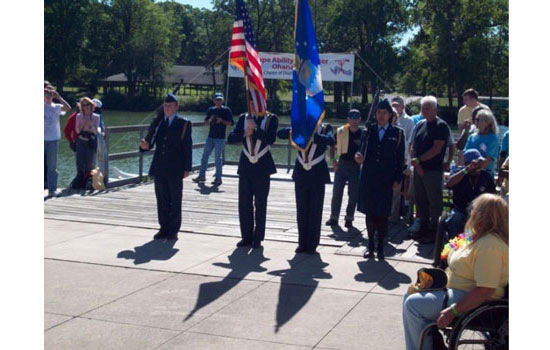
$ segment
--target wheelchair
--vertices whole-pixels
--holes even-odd
[[[509,336],[509,322],[508,285],[505,289],[505,294],[504,299],[488,301],[482,304],[478,307],[462,315],[457,319],[449,327],[442,329],[438,329],[436,323],[431,323],[424,328],[419,339],[418,349],[421,349],[425,341],[432,341],[433,337],[425,337],[429,334],[433,336],[433,332],[438,332],[442,336],[435,335],[440,341],[434,341],[434,350],[504,350],[509,348],[508,344]],[[436,238],[433,249],[434,253],[434,260],[432,266],[445,269],[446,267],[441,260],[441,252],[445,244],[448,240],[448,227],[446,221],[450,211],[444,211],[440,217],[438,223]],[[452,204],[447,207],[452,209]]]
[[[422,332],[419,339],[418,349],[421,350],[424,342],[433,340],[433,337],[426,337],[428,334],[433,336],[433,332],[441,332],[443,343],[437,344],[434,340],[434,350],[502,350],[509,349],[509,307],[507,298],[499,300],[489,301],[462,315],[449,327],[442,329],[438,329],[436,323],[432,323],[425,327]]]

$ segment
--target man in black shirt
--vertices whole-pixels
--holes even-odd
[[[482,162],[485,160],[477,149],[470,149],[464,152],[464,159],[466,167],[454,173],[449,179],[447,183],[447,187],[453,190],[453,208],[447,220],[449,239],[464,231],[465,224],[468,218],[468,208],[473,200],[483,193],[495,193],[496,189],[494,181],[490,173],[482,168]]]
[[[351,227],[354,217],[358,196],[358,190],[360,166],[354,161],[354,156],[359,150],[363,130],[359,126],[361,118],[360,113],[357,109],[350,109],[347,119],[348,123],[337,129],[336,142],[337,151],[339,158],[337,161],[334,156],[334,147],[330,147],[330,154],[335,173],[331,206],[331,215],[326,224],[330,226],[337,225],[341,207],[344,188],[347,181],[348,185],[348,202],[346,210],[345,223],[345,227]]]
[[[224,97],[222,93],[216,93],[214,96],[214,104],[216,105],[209,108],[205,119],[206,124],[211,126],[206,140],[203,152],[199,176],[193,179],[194,182],[199,183],[205,182],[205,175],[209,156],[215,148],[215,162],[216,166],[215,179],[212,183],[213,185],[218,186],[222,184],[222,170],[223,162],[222,157],[226,134],[226,126],[233,126],[233,117],[231,109],[228,107],[223,105]]]
[[[446,122],[437,116],[437,99],[433,96],[426,96],[421,99],[421,114],[426,118],[419,122],[413,135],[411,151],[412,164],[414,168],[414,188],[417,216],[420,220],[421,228],[419,234],[412,236],[421,243],[432,243],[435,239],[437,224],[443,208],[442,194],[443,178],[443,165],[447,142],[450,130]]]

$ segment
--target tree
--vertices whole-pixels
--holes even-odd
[[[114,0],[112,6],[112,24],[114,41],[119,45],[112,64],[121,70],[126,76],[128,81],[128,94],[130,98],[135,94],[137,83],[144,80],[152,80],[154,85],[158,85],[162,80],[163,75],[169,66],[173,64],[177,55],[181,37],[177,24],[171,11],[164,12],[161,7],[148,0]]]
[[[330,3],[328,31],[324,48],[328,50],[341,51],[355,51],[366,60],[375,72],[382,77],[393,77],[399,70],[397,63],[397,51],[394,47],[398,39],[398,35],[407,29],[409,17],[405,0],[337,0]],[[359,73],[355,78],[361,87],[364,103],[367,99],[367,82],[370,82],[371,90],[373,94],[379,85],[378,79],[370,70],[362,65],[358,66]],[[385,89],[391,89],[387,85]]]
[[[47,78],[56,84],[59,92],[63,92],[64,85],[69,75],[74,73],[80,62],[82,46],[87,28],[89,0],[46,0],[44,3],[44,51],[45,73]]]
[[[446,71],[447,92],[450,106],[452,106],[452,98],[454,94],[458,95],[459,105],[462,105],[462,92],[468,87],[478,84],[477,90],[486,89],[492,91],[493,86],[503,85],[494,79],[505,79],[507,86],[508,42],[508,5],[506,0],[488,0],[482,1],[460,0],[420,0],[415,2],[414,18],[429,37],[430,45],[436,50],[437,71]],[[495,73],[488,76],[488,72]]]

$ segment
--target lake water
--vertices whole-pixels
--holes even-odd
[[[58,182],[58,188],[67,188],[76,174],[75,154],[70,148],[68,142],[63,136],[59,143],[58,166],[59,175]],[[148,112],[133,112],[125,111],[103,110],[103,116],[106,127],[119,126],[125,126],[143,124],[149,124],[155,114]],[[139,132],[129,132],[127,133],[121,133],[111,134],[110,145],[110,150],[111,154],[116,153],[137,151],[139,142]],[[120,160],[110,161],[109,168],[116,167],[124,172],[137,174],[139,170],[138,158],[132,158]],[[209,127],[194,127],[192,133],[193,143],[204,143],[208,134]],[[226,145],[225,154],[226,160],[234,161],[238,161],[242,147],[239,145]],[[287,149],[271,149],[276,163],[287,163]],[[192,121],[197,122],[202,122],[206,114],[197,112],[179,112],[179,114]],[[202,149],[193,149],[193,165],[199,165],[203,151]],[[144,172],[147,173],[152,159],[152,154],[144,157]],[[61,118],[61,129],[65,126],[69,113]],[[338,125],[342,124],[343,120],[326,120],[333,125]],[[280,117],[280,123],[290,124],[289,117]],[[293,149],[290,162],[294,165],[295,153]],[[278,139],[276,143],[286,144],[286,142]],[[213,162],[214,156],[213,151],[209,162]],[[239,119],[236,114],[234,117],[235,122]],[[227,134],[232,128],[227,127]]]
[[[59,143],[58,166],[59,177],[58,182],[58,188],[67,188],[76,174],[75,154],[70,148],[67,140],[63,136]],[[149,124],[155,114],[148,112],[139,112],[104,110],[103,115],[106,127],[117,126],[124,126],[144,124]],[[135,132],[111,134],[110,147],[110,153],[128,152],[137,151],[139,142],[139,133]],[[124,172],[137,174],[139,170],[138,158],[123,159],[109,162],[110,169],[114,166]],[[226,145],[225,154],[227,161],[238,161],[242,146],[238,145]],[[192,135],[194,143],[201,143],[205,141],[209,127],[194,127]],[[272,149],[272,153],[276,163],[281,164],[287,164],[287,149]],[[179,114],[194,122],[202,122],[206,114],[197,112],[179,112]],[[193,149],[193,165],[200,165],[203,149]],[[144,157],[144,173],[148,171],[152,158],[152,154]],[[335,127],[343,124],[344,120],[340,119],[327,119],[326,121]],[[280,123],[290,124],[290,119],[287,115],[280,118]],[[68,114],[61,118],[61,128],[63,128],[69,115]],[[295,164],[296,151],[292,149],[291,164]],[[508,128],[500,125],[500,138]],[[285,140],[277,140],[276,143],[286,144]],[[213,151],[209,162],[213,162],[214,153]],[[238,119],[238,115],[234,115],[235,123]],[[227,134],[231,128],[227,127]]]

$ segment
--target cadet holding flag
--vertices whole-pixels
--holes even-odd
[[[259,117],[252,101],[250,101],[250,113],[241,114],[235,127],[228,136],[228,143],[238,143],[242,142],[243,148],[241,153],[237,172],[239,176],[238,194],[239,204],[239,216],[241,235],[242,240],[237,243],[237,247],[250,246],[254,248],[260,248],[265,236],[265,230],[267,206],[267,202],[270,186],[270,175],[276,173],[276,168],[269,146],[275,142],[278,123],[278,117],[270,112]]]
[[[267,203],[270,185],[270,175],[277,172],[270,150],[270,145],[274,143],[278,124],[277,116],[267,112],[263,75],[250,20],[243,0],[237,0],[230,55],[230,63],[242,71],[245,77],[246,95],[248,103],[248,113],[241,114],[235,127],[228,137],[228,143],[243,143],[243,149],[240,156],[238,169],[239,179],[239,219],[242,239],[237,243],[237,247],[250,246],[260,248],[265,235],[265,230]]]
[[[320,232],[325,189],[325,184],[330,183],[330,177],[325,157],[326,147],[335,145],[335,141],[331,125],[321,124],[324,117],[324,98],[318,48],[309,7],[308,0],[296,0],[295,36],[295,52],[293,76],[293,96],[291,116],[291,128],[281,129],[278,133],[278,138],[289,139],[294,148],[298,150],[294,171],[292,177],[295,183],[295,190],[299,239],[297,253],[305,252],[314,255],[320,240]]]

